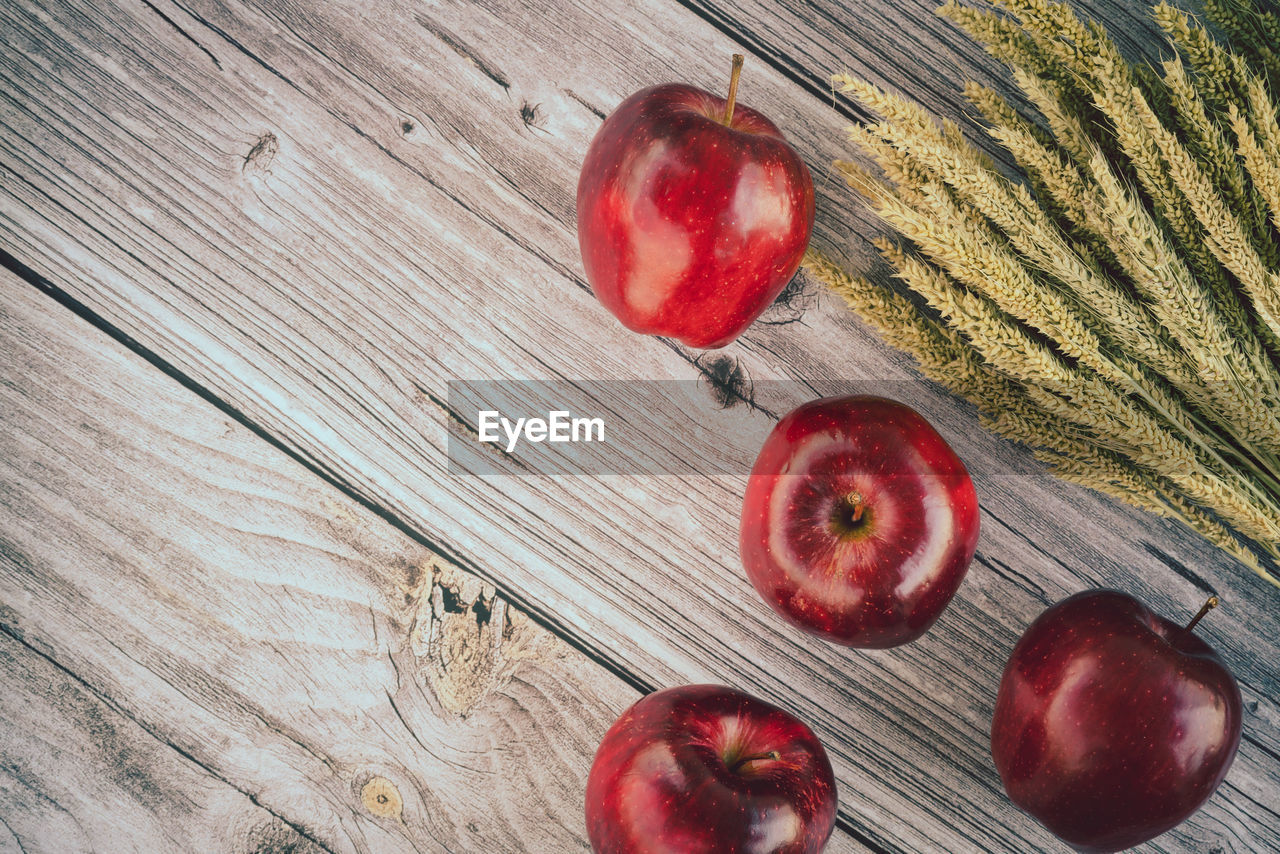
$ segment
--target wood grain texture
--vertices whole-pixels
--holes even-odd
[[[0,635],[0,669],[6,689],[0,697],[4,736],[0,749],[0,851],[33,852],[110,850],[122,852],[256,850],[268,839],[294,844],[307,854],[323,850],[240,791],[217,778],[161,740],[40,652],[6,632]]]
[[[0,550],[0,830],[27,852],[586,851],[582,793],[597,740],[638,693],[506,604],[505,599],[330,488],[278,450],[38,291],[0,270]]]
[[[735,42],[695,13],[664,3],[453,4],[183,3],[163,6],[64,4],[0,10],[13,44],[0,50],[0,162],[15,179],[4,186],[1,245],[101,318],[217,395],[352,494],[378,505],[582,645],[651,686],[702,680],[729,681],[798,711],[828,744],[841,782],[842,825],[880,851],[1050,850],[1052,839],[1006,802],[986,751],[986,734],[1000,667],[1017,634],[1046,604],[1088,585],[1118,585],[1171,615],[1192,612],[1210,588],[1229,604],[1204,631],[1241,677],[1250,705],[1245,746],[1226,787],[1198,817],[1149,849],[1251,851],[1279,844],[1276,598],[1262,582],[1180,529],[1045,478],[991,477],[979,483],[984,509],[981,555],[956,602],[926,639],[895,652],[866,654],[828,648],[778,624],[739,573],[735,525],[743,479],[452,478],[444,469],[445,381],[453,377],[693,379],[697,356],[667,342],[622,335],[580,281],[573,227],[573,188],[581,156],[603,113],[640,85],[676,78],[716,87]],[[856,377],[886,379],[967,455],[1026,464],[1019,451],[982,434],[971,411],[927,384],[830,299],[811,291],[803,317],[775,312],[724,353],[753,379],[788,378],[815,388]],[[739,97],[774,117],[813,166],[820,195],[817,244],[853,264],[866,263],[873,226],[823,164],[844,153],[841,115],[753,57]],[[866,44],[930,26],[919,7],[875,2]],[[899,77],[904,89],[937,76],[933,57],[924,52]],[[991,73],[957,53],[955,80]],[[779,29],[773,52],[805,57]],[[755,416],[765,424],[784,402],[764,401]],[[702,422],[717,424],[711,393]]]

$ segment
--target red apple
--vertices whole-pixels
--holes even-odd
[[[862,648],[886,648],[915,640],[933,624],[960,586],[975,550],[979,531],[979,509],[973,484],[961,460],[923,417],[903,404],[877,397],[853,396],[815,400],[792,411],[775,426],[756,460],[745,495],[740,528],[740,552],[747,575],[761,596],[776,612],[794,625],[836,642]]]
[[[833,772],[822,745],[807,726],[789,713],[737,690],[713,685],[690,685],[656,692],[639,700],[616,721],[601,742],[588,778],[585,819],[594,854],[796,854],[821,852],[834,827],[837,797]]]
[[[1103,590],[1079,593],[1047,609],[1021,636],[1004,670],[994,714],[991,740],[994,761],[1010,798],[1076,850],[1092,852],[1112,852],[1140,844],[1172,828],[1198,809],[1222,781],[1236,752],[1241,732],[1241,696],[1235,680],[1218,655],[1190,630],[1217,600],[1213,598],[1187,628],[1156,615],[1129,595]]]
[[[631,95],[606,119],[593,140],[583,165],[577,190],[578,236],[587,278],[600,302],[631,330],[676,338],[695,348],[722,347],[736,338],[773,302],[797,270],[808,243],[814,215],[813,187],[807,168],[773,123],[756,111],[732,102],[741,57],[737,57],[728,100],[684,84],[657,85]]]

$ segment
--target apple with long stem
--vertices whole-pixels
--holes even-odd
[[[1241,698],[1237,683],[1219,655],[1192,631],[1218,600],[1213,596],[1185,627],[1155,614],[1133,597],[1116,591],[1100,590],[1079,593],[1047,609],[1029,626],[1013,650],[1000,683],[991,733],[992,755],[1009,797],[1072,847],[1085,852],[1113,852],[1145,842],[1181,823],[1206,801],[1225,777],[1237,750],[1241,732]]]
[[[814,217],[814,191],[807,167],[776,126],[762,114],[735,101],[743,57],[735,54],[727,99],[685,84],[651,86],[630,96],[605,120],[592,141],[581,170],[577,193],[578,235],[586,276],[598,300],[628,328],[640,332],[677,338],[695,348],[721,347],[735,339],[773,302],[797,270],[807,247]]]
[[[973,484],[962,462],[924,417],[901,403],[879,397],[853,396],[817,400],[801,406],[781,419],[764,443],[747,484],[740,525],[740,554],[748,577],[765,602],[790,623],[832,641],[860,648],[885,648],[915,640],[929,628],[947,606],[967,572],[979,535],[979,508]]]
[[[822,745],[807,726],[789,713],[735,689],[712,685],[690,685],[659,691],[642,698],[619,717],[602,740],[590,772],[586,794],[586,821],[594,854],[651,854],[655,852],[699,854],[818,854],[834,829],[837,801],[835,777]]]

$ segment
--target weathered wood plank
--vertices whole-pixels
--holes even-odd
[[[1171,614],[1199,602],[1199,585],[1220,589],[1241,621],[1207,628],[1259,704],[1231,792],[1156,851],[1271,844],[1276,773],[1274,719],[1276,619],[1269,590],[1184,532],[1059,484],[1030,478],[985,480],[983,560],[936,631],[908,649],[871,656],[826,648],[778,625],[740,576],[734,543],[741,478],[697,479],[635,479],[453,478],[443,473],[443,385],[450,376],[694,378],[693,355],[657,341],[623,337],[580,285],[572,227],[572,191],[579,159],[602,111],[642,84],[681,77],[714,86],[732,44],[692,16],[665,5],[549,4],[535,13],[513,4],[357,7],[215,4],[164,7],[199,47],[143,8],[56,6],[42,14],[11,10],[3,23],[18,41],[0,65],[6,83],[0,158],[17,177],[0,212],[12,229],[3,245],[101,315],[226,400],[350,491],[382,506],[519,597],[547,621],[653,684],[700,679],[731,681],[797,709],[830,745],[842,783],[843,822],[883,850],[1043,849],[1050,839],[1005,802],[985,751],[986,728],[1000,665],[1018,630],[1048,601],[1092,583],[1131,588]],[[819,298],[800,323],[758,327],[728,351],[754,378],[789,377],[818,385],[857,376],[902,380],[900,394],[976,454],[1017,460],[1017,452],[981,435],[971,412],[912,377],[901,356],[887,350],[830,300]],[[840,118],[762,69],[744,83],[742,98],[776,116],[815,168],[821,193],[819,244],[857,262],[873,227],[821,164],[842,152]],[[1246,790],[1263,808],[1241,806]]]
[[[323,850],[244,794],[190,760],[112,706],[80,680],[7,631],[0,635],[0,671],[6,689],[0,696],[4,735],[0,748],[0,834],[7,835],[0,850],[34,852],[109,850],[123,852],[187,851],[256,851],[269,838],[292,843],[308,854]]]
[[[615,716],[638,694],[507,604],[504,598],[340,494],[265,441],[5,270],[0,273],[0,603],[0,820],[26,851],[565,851],[586,849],[582,794],[595,745]],[[364,788],[376,776],[395,786],[384,805]]]

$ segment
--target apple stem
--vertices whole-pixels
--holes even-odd
[[[851,510],[850,521],[855,523],[861,520],[864,510],[863,496],[860,493],[855,491],[848,494],[845,499]]]
[[[738,758],[730,767],[730,772],[737,773],[748,763],[759,760],[767,759],[776,761],[780,759],[780,754],[776,751],[770,751],[768,752],[752,754]]]
[[[740,74],[745,60],[744,55],[734,53],[733,57],[730,81],[723,122],[725,126],[730,126],[733,117]]]
[[[1186,631],[1191,631],[1204,617],[1208,612],[1219,605],[1219,600],[1217,596],[1210,596],[1206,601],[1199,611],[1186,626]]]

